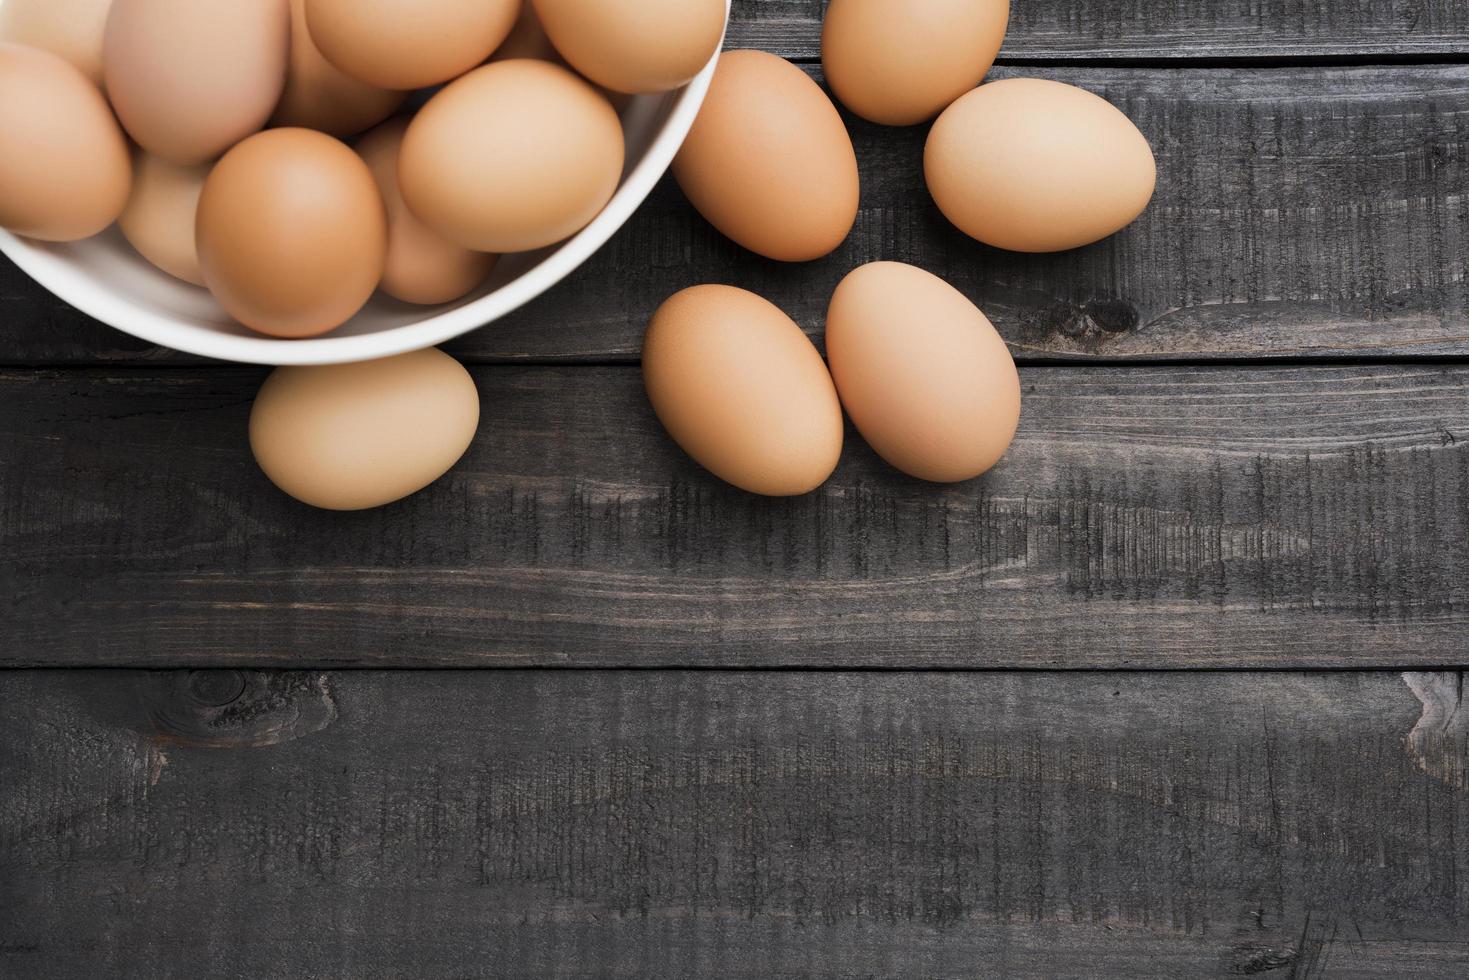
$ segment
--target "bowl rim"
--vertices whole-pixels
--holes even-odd
[[[175,351],[240,363],[271,365],[328,365],[382,358],[435,346],[488,325],[544,293],[584,263],[626,223],[669,168],[688,133],[706,95],[724,45],[723,31],[718,48],[698,75],[671,94],[674,100],[666,119],[645,152],[624,177],[608,203],[591,222],[524,273],[482,297],[414,322],[368,333],[295,339],[216,332],[118,300],[112,294],[41,246],[0,228],[0,250],[37,283],[84,314],[140,339]],[[728,27],[730,0],[726,0],[725,32]]]

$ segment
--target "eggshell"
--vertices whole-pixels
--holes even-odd
[[[725,23],[725,0],[640,0],[631,4],[623,0],[533,0],[543,28],[561,55],[586,78],[611,90],[629,94],[661,92],[683,85],[696,75],[717,51]]]
[[[256,398],[250,417],[249,438],[254,456],[268,478],[289,495],[312,506],[333,510],[357,510],[381,506],[417,492],[442,476],[458,461],[473,439],[480,413],[476,384],[462,366],[440,351],[429,349],[375,361],[339,365],[277,368],[267,379]]]
[[[981,475],[999,460],[1013,439],[1020,415],[1020,386],[1016,368],[1003,340],[982,312],[953,287],[926,271],[897,262],[875,262],[855,269],[837,287],[829,307],[826,331],[827,356],[841,401],[856,428],[876,452],[897,469],[923,480],[954,483]]]
[[[1108,236],[1130,223],[1147,205],[1155,188],[1156,168],[1149,142],[1123,113],[1093,93],[1060,82],[1031,78],[1016,78],[986,84],[957,100],[936,120],[926,143],[924,164],[928,187],[939,208],[962,232],[990,245],[1020,252],[1052,252],[1078,247]]]
[[[690,201],[719,231],[751,251],[782,261],[806,261],[828,254],[845,239],[855,220],[860,196],[856,156],[842,120],[827,96],[803,71],[783,59],[760,51],[733,51],[722,54],[704,104],[672,167],[676,179]]]
[[[538,60],[518,59],[485,65],[450,84],[430,99],[408,127],[399,158],[399,184],[410,210],[436,232],[466,248],[497,253],[525,251],[553,244],[579,231],[606,205],[620,181],[624,149],[620,119],[607,101],[591,85],[564,68]]]
[[[130,243],[151,263],[166,273],[196,285],[205,285],[199,267],[195,231],[197,207],[204,183],[211,169],[210,165],[183,167],[144,153],[135,156],[133,186],[127,206],[118,220],[119,228]]]
[[[388,246],[380,289],[405,302],[421,304],[446,303],[464,296],[485,279],[495,264],[496,256],[463,248],[444,239],[417,219],[404,204],[397,182],[397,160],[409,119],[401,117],[386,122],[362,137],[355,148],[371,170],[386,203],[388,223]]]
[[[375,87],[343,73],[325,59],[312,41],[304,12],[304,0],[290,0],[292,17],[289,65],[285,88],[270,120],[273,126],[297,126],[314,129],[339,137],[357,134],[386,119],[404,101],[405,93]]]
[[[18,234],[47,241],[71,241],[95,235],[113,222],[127,203],[131,182],[131,164],[127,142],[101,92],[74,65],[47,50],[0,42],[0,190],[0,225]]]
[[[223,157],[206,180],[198,207],[196,230],[200,266],[207,286],[231,315],[250,328],[278,337],[308,337],[331,330],[355,314],[375,290],[382,272],[387,246],[387,228],[384,202],[369,168],[351,149],[329,136],[300,128],[266,130],[242,142]]]
[[[993,63],[1003,41],[1009,17],[1010,0],[831,0],[823,20],[822,59],[826,80],[837,98],[856,114],[874,122],[902,127],[930,120],[961,95],[978,85]]]
[[[508,35],[519,12],[519,0],[305,0],[305,10],[311,36],[325,58],[344,73],[380,88],[407,90],[440,84],[463,74],[483,62]]]
[[[112,0],[4,0],[0,5],[0,40],[41,48],[56,54],[74,65],[95,84],[102,85],[102,56],[105,25]]]
[[[725,285],[700,285],[677,292],[659,307],[646,332],[642,356],[646,389],[655,413],[678,445],[713,474],[743,490],[770,496],[800,495],[815,489],[828,478],[839,460],[843,437],[841,410],[832,381],[818,352],[793,321],[774,305],[752,293]]]
[[[104,51],[104,71],[107,93],[125,129],[146,151],[183,166],[209,161],[264,125],[280,97],[285,82],[290,36],[290,9],[286,0],[114,0],[107,24]]]

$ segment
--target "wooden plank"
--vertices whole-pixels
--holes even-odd
[[[262,372],[251,370],[0,373],[0,592],[9,605],[0,665],[224,666],[466,665],[1010,667],[1389,666],[1457,664],[1469,647],[1469,367],[1384,366],[1347,368],[1026,368],[1022,430],[1004,464],[980,480],[946,489],[892,472],[852,434],[836,476],[818,492],[796,500],[757,499],[719,483],[680,454],[650,415],[636,368],[476,368],[484,408],[480,435],[458,469],[426,492],[382,510],[348,515],[317,512],[281,496],[252,465],[245,442],[247,409]]]
[[[774,300],[814,334],[819,332],[833,287],[853,266],[879,258],[909,261],[944,276],[979,302],[1023,361],[1377,356],[1432,357],[1469,355],[1469,211],[1462,194],[1469,183],[1469,66],[1378,69],[1205,70],[1047,69],[1029,72],[1074,82],[1100,92],[1128,111],[1157,147],[1161,177],[1154,203],[1135,225],[1104,243],[1055,256],[1018,255],[981,246],[951,228],[923,189],[921,129],[892,130],[851,121],[864,174],[863,202],[855,232],[832,257],[798,267],[771,262],[736,248],[702,221],[668,179],[608,246],[553,292],[450,348],[469,360],[635,361],[648,318],[661,301],[682,286],[711,281],[740,284]],[[7,263],[0,263],[0,364],[47,364],[178,360],[66,310]]]
[[[368,672],[208,675],[75,671],[0,673],[0,973],[10,976],[143,978],[252,977],[832,977],[1204,977],[1461,978],[1469,968],[1466,721],[1457,674],[867,674],[768,672]]]
[[[1173,59],[1222,58],[1461,56],[1469,52],[1469,7],[1458,0],[1416,0],[1412,3],[1348,2],[1341,0],[1275,0],[1267,5],[1181,0],[1015,0],[1011,4],[1011,24],[1000,57],[1002,62],[1017,63],[1034,60]],[[822,0],[734,0],[729,38],[731,47],[756,47],[794,58],[819,58]]]

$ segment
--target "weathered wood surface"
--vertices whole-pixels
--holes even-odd
[[[1022,430],[1003,464],[980,480],[949,488],[912,481],[883,465],[853,433],[832,482],[797,500],[759,499],[723,485],[679,453],[650,414],[636,368],[480,368],[482,430],[461,465],[429,490],[385,509],[355,514],[320,513],[281,496],[256,469],[246,446],[247,409],[263,373],[252,369],[0,373],[0,592],[9,608],[0,665],[206,666],[467,665],[1014,667],[1441,666],[1463,662],[1469,631],[1469,367],[1386,366],[1342,368],[1026,368]]]
[[[1056,60],[1324,57],[1469,55],[1469,6],[1459,0],[1274,0],[1268,3],[1235,3],[1213,0],[1011,0],[1011,24],[1000,56],[1002,61]],[[734,0],[729,39],[731,47],[756,47],[794,58],[819,58],[823,0]]]
[[[1462,978],[1469,969],[1466,724],[1458,674],[1058,674],[714,672],[366,672],[218,675],[86,671],[0,673],[0,975],[31,978],[396,977],[1008,977]]]
[[[879,258],[913,262],[947,278],[985,308],[1022,360],[1401,355],[1415,357],[1469,354],[1469,204],[1469,70],[1468,66],[1353,69],[1225,70],[1047,69],[1031,72],[1085,85],[1117,103],[1134,119],[1156,147],[1161,178],[1153,204],[1135,224],[1108,241],[1056,256],[1023,255],[987,248],[955,231],[931,203],[922,178],[923,129],[888,129],[851,120],[864,175],[862,207],[854,233],[834,255],[796,267],[762,259],[728,242],[702,220],[668,179],[612,242],[560,287],[516,313],[453,344],[451,351],[470,360],[635,361],[648,318],[660,302],[682,286],[729,281],[768,296],[813,333],[819,332],[832,289],[852,267]],[[180,360],[78,315],[0,259],[0,363],[15,365]]]

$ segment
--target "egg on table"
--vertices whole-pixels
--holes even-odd
[[[565,68],[541,60],[515,59],[485,65],[455,80],[432,97],[408,126],[399,156],[399,186],[410,210],[435,232],[467,249],[496,253],[528,251],[560,242],[585,227],[610,200],[620,181],[625,154],[621,123],[610,103],[587,82]]]
[[[401,116],[384,123],[363,136],[356,144],[356,150],[370,168],[383,196],[387,211],[388,244],[380,288],[394,298],[415,304],[439,304],[458,299],[472,290],[488,276],[496,261],[496,256],[466,249],[443,238],[419,221],[405,205],[398,184],[397,176],[399,151],[409,120]]]
[[[371,0],[305,0],[306,21],[317,49],[332,65],[354,78],[382,88],[408,90],[440,84],[465,73],[486,60],[509,33],[519,13],[519,0]]]
[[[0,4],[0,40],[41,48],[56,54],[73,64],[94,83],[100,86],[103,80],[102,65],[103,40],[108,13],[112,0],[3,0]]]
[[[630,94],[662,92],[681,86],[694,77],[716,52],[724,30],[725,0],[641,0],[632,4],[621,0],[533,0],[540,22],[555,47],[571,66],[595,83],[613,91]]]
[[[196,285],[205,285],[199,267],[195,232],[198,201],[211,165],[183,166],[140,152],[135,157],[133,186],[127,205],[118,220],[118,227],[131,245],[153,265],[172,276]]]
[[[833,251],[846,237],[855,222],[859,200],[859,178],[855,153],[842,119],[828,97],[810,77],[786,60],[758,50],[729,51],[721,56],[703,106],[673,164],[675,179],[692,204],[716,229],[745,248],[772,259],[795,262],[816,259]]]
[[[384,202],[369,167],[348,146],[325,134],[298,128],[280,128],[259,133],[239,143],[215,165],[204,185],[198,206],[196,234],[200,267],[205,283],[226,311],[245,326],[276,337],[308,337],[329,331],[346,321],[364,305],[379,283],[387,248],[387,222]]]
[[[18,234],[46,241],[73,241],[94,235],[113,223],[126,205],[131,187],[131,161],[127,142],[101,92],[76,66],[51,51],[8,43],[0,45],[0,169],[0,225]]]
[[[285,83],[290,39],[289,0],[114,0],[107,24],[104,47],[104,75],[108,96],[127,133],[147,151],[177,164],[198,164],[211,160],[264,125],[277,104]]]
[[[757,294],[726,285],[700,285],[677,292],[659,307],[646,330],[642,355],[645,386],[654,411],[676,443],[694,460],[725,481],[750,492],[772,496],[800,495],[815,489],[829,477],[839,460],[843,438],[842,412],[833,383],[816,348],[787,315]]]
[[[1020,415],[1020,385],[1016,367],[1003,340],[983,313],[962,294],[938,277],[908,264],[876,261],[853,270],[838,286],[829,305],[825,338],[831,373],[845,410],[867,443],[892,466],[919,479],[947,483],[970,479],[984,473],[1000,459],[1015,435]]]
[[[472,441],[480,417],[477,386],[462,365],[436,349],[428,349],[383,359],[342,365],[281,367],[268,377],[255,399],[249,421],[249,440],[253,455],[268,478],[287,494],[309,505],[332,510],[357,510],[385,505],[421,490],[442,476],[459,460]]]
[[[960,230],[985,244],[1020,252],[1053,252],[1079,247],[1113,234],[1134,220],[1151,200],[1156,178],[1155,161],[1147,139],[1119,109],[1088,91],[1060,82],[1035,78],[1015,78],[985,84],[958,99],[942,113],[929,132],[923,163],[928,187],[941,212]]]
[[[404,100],[406,93],[374,86],[341,72],[323,57],[312,40],[305,16],[305,0],[290,0],[292,17],[289,65],[284,90],[269,122],[275,126],[297,126],[314,129],[339,137],[360,133],[387,118]]]
[[[961,95],[978,85],[993,63],[1003,41],[1009,17],[1009,0],[831,0],[824,15],[821,47],[824,76],[838,100],[857,115],[882,125],[907,126],[930,120]]]

